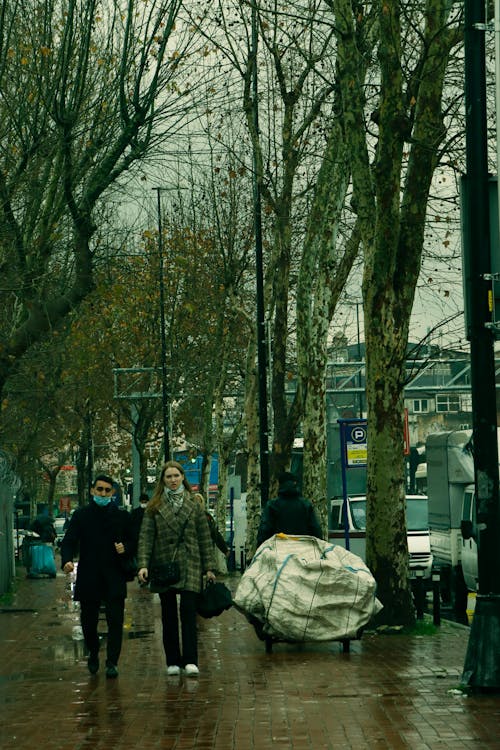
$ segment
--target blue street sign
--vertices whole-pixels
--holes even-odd
[[[347,469],[366,467],[367,463],[367,419],[352,419],[337,419],[340,427],[341,455],[341,461],[343,492],[343,509],[342,513],[344,525],[345,541],[346,550],[350,550],[347,484]]]

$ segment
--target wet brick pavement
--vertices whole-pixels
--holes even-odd
[[[238,750],[407,749],[469,749],[500,748],[500,696],[486,695],[465,696],[458,690],[468,638],[466,627],[444,623],[437,635],[410,636],[367,633],[344,654],[339,643],[295,645],[277,644],[269,655],[244,617],[233,609],[218,618],[200,622],[200,678],[167,677],[161,643],[159,601],[133,583],[129,584],[123,651],[117,680],[107,680],[103,672],[93,677],[88,674],[82,640],[74,640],[74,629],[78,624],[78,610],[72,602],[66,577],[60,572],[56,579],[27,580],[20,566],[14,596],[4,597],[0,609],[0,750],[134,750],[192,750]],[[227,579],[234,589],[237,578]]]

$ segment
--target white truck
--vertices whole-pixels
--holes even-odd
[[[457,615],[465,616],[468,591],[476,591],[478,574],[476,537],[475,532],[475,503],[474,466],[471,430],[456,430],[429,434],[426,441],[427,489],[429,504],[429,520],[431,549],[433,554],[435,568],[439,570],[441,581],[441,593],[443,601],[451,603]]]
[[[406,495],[406,504],[407,539],[409,556],[410,579],[414,582],[419,574],[423,577],[425,588],[430,588],[433,561],[430,546],[428,518],[428,501],[426,495]],[[350,551],[359,556],[366,562],[366,496],[350,496],[347,501]],[[346,547],[343,514],[343,498],[338,497],[331,500],[331,511],[329,539],[340,546]]]

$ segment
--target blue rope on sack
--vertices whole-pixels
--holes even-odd
[[[351,614],[353,612],[354,604],[357,599],[358,594],[359,590],[359,579],[357,579],[357,588],[355,596],[353,599],[353,602],[351,606],[348,610],[347,618],[346,629],[347,630],[349,626]]]
[[[320,557],[321,558],[325,558],[327,554],[327,553],[332,552],[336,545],[333,545],[333,544],[328,547],[324,549]]]
[[[356,573],[360,571],[366,571],[369,569],[364,565],[361,567],[355,568],[352,566],[347,565],[343,565],[344,568],[351,571],[352,572]],[[337,545],[331,545],[323,551],[320,557],[320,559],[322,559],[326,558],[327,553],[331,552]]]
[[[303,641],[307,640],[305,636],[306,634],[307,628],[311,618],[311,613],[313,605],[321,578],[324,572],[324,568],[321,563],[321,560],[324,559],[322,555],[319,559],[320,565],[320,574],[317,579],[316,582],[311,600],[309,610],[306,616],[306,620],[302,638]]]
[[[348,629],[351,617],[354,609],[354,605],[357,599],[359,591],[360,585],[360,580],[357,576],[356,580],[357,582],[355,595],[351,606],[348,610],[346,627],[346,631]],[[365,566],[357,568],[349,565],[343,565],[343,568],[348,571],[357,575],[360,571],[366,571],[370,572],[368,568]],[[323,552],[331,551],[335,545],[333,545]],[[377,597],[375,592],[374,599]]]
[[[262,555],[264,551],[268,550],[272,550],[272,546],[270,545],[265,545],[267,546],[263,546],[259,549],[261,550],[255,554],[254,555],[250,563],[247,568],[248,569],[252,566],[255,561]]]
[[[286,556],[277,572],[274,582],[270,599],[268,607],[266,613],[266,620],[268,620],[269,613],[277,587],[280,577],[283,571],[289,560],[294,555],[290,554]]]
[[[351,566],[345,565],[344,564],[344,569],[349,570],[349,571],[354,573],[358,573],[362,571],[366,571],[368,570],[367,568],[363,566],[364,567],[355,568]]]

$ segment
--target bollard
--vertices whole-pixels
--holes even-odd
[[[416,569],[415,574],[415,586],[414,597],[416,609],[417,620],[423,620],[424,616],[425,602],[424,573],[424,570],[420,569]]]
[[[440,574],[439,570],[433,570],[431,578],[432,578],[433,606],[433,622],[435,626],[440,626],[441,622],[440,607]]]

